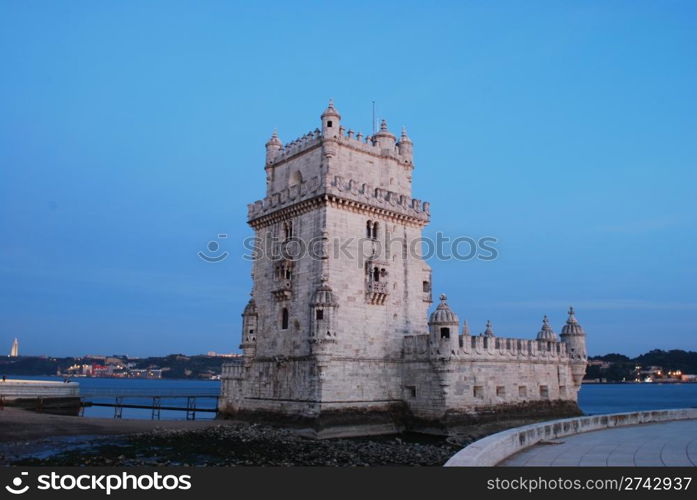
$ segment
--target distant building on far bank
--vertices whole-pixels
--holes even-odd
[[[18,340],[16,337],[13,341],[10,352],[9,357],[18,357],[19,355],[19,345]]]

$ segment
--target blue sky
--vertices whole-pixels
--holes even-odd
[[[75,355],[91,353],[163,354],[234,351],[239,343],[240,318],[250,287],[250,263],[240,258],[242,239],[252,233],[245,223],[246,203],[264,196],[263,145],[275,127],[285,142],[316,128],[328,98],[333,97],[347,127],[370,132],[372,100],[395,132],[405,124],[415,145],[414,195],[432,203],[432,223],[425,233],[497,237],[499,258],[492,262],[432,261],[435,293],[447,292],[451,306],[479,333],[490,318],[498,335],[533,337],[547,313],[558,333],[571,303],[588,334],[589,353],[621,352],[632,355],[654,348],[696,349],[697,319],[696,223],[697,139],[697,4],[691,1],[461,2],[230,2],[44,2],[0,1],[0,347],[18,336],[23,354]],[[220,245],[231,257],[218,264],[207,264],[195,255],[220,233],[230,234]]]

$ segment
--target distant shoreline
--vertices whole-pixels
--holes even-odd
[[[48,377],[56,379],[70,379],[70,380],[78,383],[82,380],[134,380],[173,381],[178,380],[200,382],[220,382],[220,379],[214,379],[178,377],[157,378],[135,377],[92,377],[78,376],[34,374],[23,374],[21,375],[9,373],[4,375],[9,379],[11,378],[20,380],[24,377]]]

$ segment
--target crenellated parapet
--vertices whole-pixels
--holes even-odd
[[[267,152],[266,167],[272,167],[278,165],[296,156],[304,153],[312,149],[321,145],[322,139],[322,135],[318,128],[296,139],[285,144],[281,145],[279,140],[279,146],[269,151],[269,145],[272,142],[267,143]]]
[[[406,335],[403,340],[403,352],[405,359],[414,360],[433,358],[440,358],[453,361],[473,361],[512,360],[533,362],[550,361],[572,361],[565,342],[511,338],[460,335],[455,346],[446,339],[435,340],[428,335]]]
[[[365,203],[386,210],[399,213],[428,223],[430,216],[430,203],[385,189],[376,187],[370,184],[351,179],[347,179],[342,176],[334,176],[328,188],[328,192],[347,199],[361,203]]]
[[[252,225],[256,225],[259,220],[273,213],[278,214],[279,209],[289,208],[301,203],[317,198],[324,198],[328,201],[341,203],[341,201],[353,203],[352,208],[358,210],[362,208],[368,211],[380,211],[383,215],[411,221],[420,225],[428,223],[430,216],[430,203],[381,188],[377,188],[370,184],[336,176],[325,186],[318,175],[307,180],[286,188],[248,205],[248,222]]]

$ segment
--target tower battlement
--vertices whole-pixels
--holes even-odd
[[[411,149],[405,146],[412,143],[406,135],[406,129],[403,130],[402,138],[391,147],[385,147],[374,136],[364,135],[360,132],[354,132],[352,128],[347,131],[342,128],[338,136],[324,137],[318,128],[284,144],[279,149],[274,149],[272,154],[267,157],[266,166],[278,166],[298,155],[303,153],[315,147],[321,146],[325,141],[334,141],[346,147],[371,155],[389,158],[413,168],[413,158]]]
[[[514,338],[459,335],[456,345],[452,347],[448,342],[438,343],[432,343],[429,339],[429,335],[404,336],[404,355],[408,358],[417,358],[429,355],[438,359],[469,361],[483,361],[499,359],[519,360],[524,361],[569,359],[566,343],[559,341],[548,341]]]
[[[430,215],[430,203],[395,192],[351,179],[346,179],[341,176],[335,176],[328,185],[324,184],[320,176],[316,176],[306,181],[300,181],[295,185],[287,187],[264,198],[248,205],[248,221],[253,227],[263,223],[260,219],[281,209],[288,208],[317,197],[330,196],[333,202],[338,203],[342,200],[366,204],[366,210],[370,207],[381,211],[386,216],[391,216],[398,219],[411,220],[415,223],[424,225],[428,223]],[[310,203],[303,207],[296,207],[296,212],[305,208],[312,208]]]

